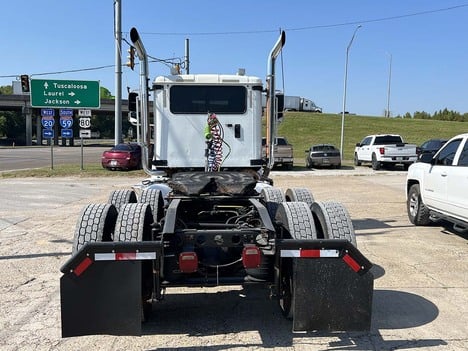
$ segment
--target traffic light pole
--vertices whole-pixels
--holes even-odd
[[[115,139],[114,141],[115,145],[119,144],[122,140],[122,114],[121,110],[122,90],[122,86],[121,77],[122,73],[121,60],[121,44],[122,40],[121,23],[121,0],[114,0],[115,12],[115,55]]]

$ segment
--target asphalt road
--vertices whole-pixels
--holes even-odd
[[[82,148],[79,146],[56,146],[50,147],[46,146],[40,147],[16,147],[0,148],[0,171],[8,171],[33,168],[52,167],[61,164],[76,164],[80,165],[83,160],[83,164],[90,163],[99,163],[103,151],[110,148],[110,146],[86,146],[86,143]]]
[[[316,199],[341,201],[349,210],[357,236],[358,247],[365,256],[374,263],[374,293],[371,332],[346,332],[293,334],[291,323],[283,318],[275,301],[268,300],[268,289],[261,287],[232,287],[195,289],[177,288],[168,291],[165,301],[155,304],[153,316],[143,329],[144,335],[140,337],[96,336],[61,339],[59,279],[61,275],[59,270],[69,257],[75,222],[83,206],[91,202],[106,202],[110,191],[139,184],[140,178],[97,178],[1,179],[0,184],[0,259],[1,263],[0,278],[0,350],[159,350],[178,351],[265,350],[439,350],[462,351],[468,343],[468,247],[466,238],[443,226],[415,227],[409,223],[406,214],[404,192],[404,172],[373,172],[363,168],[368,174],[357,174],[347,169],[338,175],[325,172],[272,172],[275,185],[285,190],[289,187],[308,187]]]

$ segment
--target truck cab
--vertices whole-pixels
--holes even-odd
[[[467,184],[468,174],[468,134],[467,133],[452,137],[434,156],[430,154],[424,154],[419,161],[413,164],[408,170],[406,191],[407,201],[407,210],[410,221],[416,225],[426,225],[435,220],[444,219],[455,224],[454,228],[464,231],[468,231],[468,206],[466,200],[468,196],[468,188]]]
[[[203,170],[206,165],[206,156],[207,142],[213,141],[218,143],[214,148],[221,169],[250,168],[259,169],[262,164],[261,151],[262,82],[260,78],[240,75],[196,74],[198,75],[183,75],[161,76],[156,78],[153,84],[154,97],[155,135],[155,145],[153,165],[160,169],[182,169]],[[215,117],[217,122],[217,128],[210,128],[209,123]]]

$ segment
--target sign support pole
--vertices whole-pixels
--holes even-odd
[[[83,171],[84,169],[83,154],[83,138],[81,135],[81,159],[80,170]]]
[[[55,169],[54,168],[54,164],[53,149],[54,140],[51,138],[52,139],[48,139],[50,140],[50,144],[51,148],[50,147],[51,155],[51,170]]]

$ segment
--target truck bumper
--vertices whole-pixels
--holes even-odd
[[[373,289],[373,276],[369,269],[373,266],[353,245],[346,240],[282,240],[278,245],[281,259],[290,259],[294,260],[293,273],[293,331],[370,331],[371,322]]]
[[[143,316],[142,283],[142,262],[146,260],[153,260],[160,256],[161,248],[159,243],[149,242],[93,242],[87,244],[75,255],[70,258],[60,270],[64,273],[60,280],[62,337],[80,336],[94,334],[129,335],[141,335],[141,324]]]
[[[409,164],[413,163],[417,161],[417,156],[393,156],[391,157],[387,156],[383,156],[380,162],[386,163],[390,163],[401,164],[399,163],[405,164]]]

